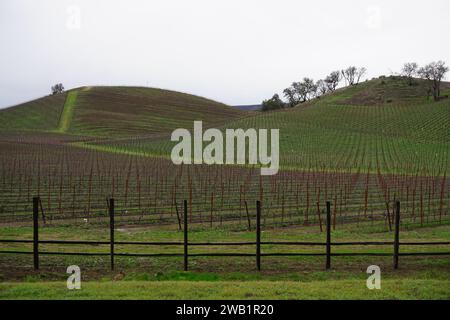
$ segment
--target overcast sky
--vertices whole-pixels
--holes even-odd
[[[0,0],[0,107],[5,107],[48,94],[53,83],[62,82],[66,88],[87,85],[133,85],[157,87],[197,94],[229,104],[255,104],[306,76],[320,79],[331,71],[351,65],[366,66],[370,77],[399,71],[403,62],[416,61],[421,64],[440,59],[450,62],[450,42],[447,37],[450,27],[450,1],[446,0],[387,0],[301,1],[223,0],[176,0],[69,1],[53,0]]]

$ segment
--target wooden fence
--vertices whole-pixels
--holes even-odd
[[[393,268],[398,269],[400,256],[427,256],[450,255],[450,252],[400,252],[400,245],[417,246],[450,245],[450,242],[400,242],[400,202],[396,201],[394,241],[356,242],[331,242],[331,202],[326,202],[326,242],[261,241],[261,214],[262,210],[260,201],[256,201],[256,242],[189,242],[188,233],[188,209],[187,200],[183,200],[183,242],[149,242],[115,241],[115,204],[112,198],[108,200],[110,236],[109,241],[83,241],[61,240],[39,240],[39,213],[40,197],[33,197],[33,240],[0,239],[0,243],[33,243],[33,252],[6,250],[0,250],[0,254],[33,254],[34,269],[39,270],[40,255],[100,256],[109,256],[111,271],[115,266],[114,257],[184,257],[184,271],[188,270],[189,257],[256,257],[256,270],[261,271],[261,257],[278,256],[326,256],[325,269],[331,269],[331,256],[393,256]],[[39,244],[84,245],[110,245],[110,251],[105,253],[83,252],[61,252],[39,251]],[[115,253],[115,245],[165,246],[183,246],[183,253]],[[255,253],[189,253],[189,246],[255,246]],[[320,246],[325,247],[325,252],[321,253],[294,252],[282,253],[261,253],[261,245],[298,246]],[[368,245],[393,246],[393,253],[378,252],[333,253],[332,246],[366,246]]]

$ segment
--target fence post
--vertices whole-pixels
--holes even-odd
[[[188,215],[187,204],[187,200],[184,200],[184,212],[183,216],[184,220],[184,271],[188,271]]]
[[[256,262],[257,270],[260,271],[261,269],[261,224],[260,226],[261,218],[261,202],[257,200],[256,205],[257,209],[256,222]]]
[[[327,223],[326,230],[327,234],[326,239],[326,269],[330,269],[331,265],[331,207],[330,209],[331,204],[328,200],[326,203],[326,215]]]
[[[38,224],[39,218],[38,216],[39,212],[39,204],[40,198],[38,197],[33,197],[33,255],[34,269],[37,270],[39,269],[39,237],[38,232],[39,222]]]
[[[115,225],[114,216],[115,212],[114,203],[114,198],[110,198],[109,201],[109,206],[110,226],[110,255],[111,269],[113,272],[114,268],[114,229]]]
[[[394,269],[398,269],[399,251],[399,242],[400,222],[400,201],[396,201],[395,224],[395,229],[394,248],[394,257],[393,261],[394,265]]]

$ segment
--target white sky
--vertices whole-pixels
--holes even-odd
[[[450,30],[450,1],[446,0],[385,0],[302,1],[226,0],[142,0],[101,1],[89,0],[0,0],[0,107],[5,107],[48,94],[53,83],[61,82],[68,88],[84,85],[133,85],[157,87],[197,94],[230,104],[255,104],[306,76],[320,79],[331,71],[351,65],[367,67],[369,77],[398,72],[405,61],[416,61],[421,64],[440,59],[450,62],[450,42],[447,37]]]

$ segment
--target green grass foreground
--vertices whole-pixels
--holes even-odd
[[[56,256],[42,255],[40,259],[41,267],[39,271],[33,271],[32,255],[0,254],[0,299],[241,299],[446,299],[450,299],[450,260],[447,256],[401,257],[398,271],[393,269],[391,256],[380,257],[368,256],[333,257],[331,270],[325,271],[325,257],[263,257],[261,273],[256,271],[254,257],[240,257],[232,259],[228,257],[190,257],[189,262],[189,272],[183,272],[183,257],[163,257],[139,258],[135,257],[116,257],[115,270],[110,270],[109,257],[75,256]],[[42,239],[79,240],[108,240],[108,229],[103,226],[77,225],[45,227],[40,230]],[[332,232],[332,241],[392,241],[392,232],[387,231],[383,222],[358,225],[352,223]],[[180,241],[182,233],[172,228],[164,230],[151,227],[131,227],[124,226],[117,233],[116,241]],[[436,242],[449,240],[450,224],[421,226],[404,225],[401,232],[401,241]],[[263,230],[263,241],[323,241],[325,235],[316,228],[299,226],[290,228]],[[199,226],[190,233],[190,241],[249,241],[254,239],[254,232],[213,229],[204,229]],[[41,251],[80,252],[108,252],[107,246],[57,246],[50,244],[40,244]],[[179,247],[159,246],[151,247],[133,245],[129,246],[117,246],[117,252],[156,253],[181,252]],[[66,289],[67,265],[79,265],[82,271],[82,290],[70,291]],[[31,239],[31,227],[0,227],[0,233],[4,239]],[[392,246],[337,246],[332,248],[332,252],[392,252]],[[315,247],[263,245],[262,252],[323,252],[324,248]],[[367,290],[366,283],[368,276],[366,270],[369,265],[378,265],[381,269],[381,290]],[[205,246],[189,248],[191,253],[208,252],[254,252],[254,247],[226,247]],[[433,245],[411,246],[403,245],[400,252],[415,252],[448,251],[448,245]],[[10,243],[1,245],[3,250],[31,251],[31,244]]]
[[[115,281],[83,282],[81,290],[67,290],[65,282],[13,283],[0,283],[0,299],[138,299],[290,299],[362,299],[366,300],[383,299],[450,299],[450,285],[449,281],[422,279],[418,280],[404,279],[382,280],[380,290],[371,290],[367,289],[365,280],[359,279],[350,280],[318,281],[307,282],[289,281],[246,281],[242,282],[232,281],[147,281]]]

